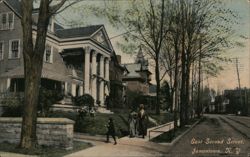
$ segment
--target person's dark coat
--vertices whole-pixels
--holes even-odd
[[[108,134],[113,135],[115,134],[115,129],[114,124],[112,120],[109,120],[107,128],[108,128]]]
[[[143,136],[147,135],[147,127],[148,117],[146,111],[145,113],[145,109],[143,113],[140,111],[138,114],[139,129],[139,135],[143,135]]]

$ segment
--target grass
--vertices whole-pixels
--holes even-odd
[[[169,123],[167,122],[173,121],[173,114],[169,113],[161,113],[160,115],[152,114],[150,114],[151,117],[157,121],[157,123],[161,125],[162,124]]]
[[[78,113],[70,112],[65,112],[57,111],[50,114],[49,117],[62,117],[71,119],[75,121],[74,130],[76,132],[87,133],[91,135],[105,135],[107,131],[107,130],[106,126],[110,117],[113,118],[115,126],[117,136],[120,137],[124,136],[128,134],[128,121],[127,123],[128,118],[126,113],[112,114],[108,114],[98,113],[93,117],[89,116],[85,116],[83,119],[79,119],[78,117]]]
[[[175,139],[182,134],[191,127],[187,127],[183,126],[185,127],[177,128],[175,131],[175,132],[172,130],[168,132],[162,134],[150,140],[150,141],[158,143],[170,143]],[[188,125],[192,125],[199,119],[193,119],[189,121],[188,124]]]
[[[74,146],[72,150],[66,150],[58,148],[45,147],[40,146],[36,148],[30,149],[29,150],[25,149],[18,148],[17,145],[8,143],[7,142],[1,143],[0,144],[0,151],[7,152],[22,154],[29,155],[34,155],[44,157],[59,157],[76,152],[90,147],[93,146],[89,143],[87,143],[78,141],[74,141]]]

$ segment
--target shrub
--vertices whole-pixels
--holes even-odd
[[[60,92],[53,90],[49,90],[45,88],[40,88],[39,98],[38,109],[38,110],[41,114],[41,116],[47,116],[48,113],[50,109],[50,107],[58,101],[62,99],[63,97],[63,96]]]
[[[88,94],[84,94],[84,95],[77,97],[74,98],[74,103],[76,106],[89,107],[89,108],[94,107],[94,100],[92,96]]]
[[[3,108],[3,112],[2,116],[7,117],[18,117],[22,116],[23,112],[23,108],[24,100],[22,96],[18,95],[7,95],[1,102],[1,104],[5,107]]]

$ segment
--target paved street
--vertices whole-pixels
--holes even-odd
[[[250,143],[249,139],[243,134],[238,131],[246,133],[247,130],[250,134],[250,128],[247,128],[246,126],[239,123],[232,123],[233,121],[227,118],[229,116],[219,115],[206,115],[204,120],[194,128],[187,134],[181,138],[171,150],[168,155],[172,157],[193,156],[210,156],[208,157],[215,156],[236,156],[245,157],[249,156],[250,150]],[[241,121],[242,117],[230,116],[230,118],[236,120]],[[245,118],[243,123],[248,124],[250,123],[250,118]],[[238,130],[235,130],[234,126],[236,126]]]
[[[181,157],[212,156],[216,157],[219,156],[230,156],[247,157],[250,152],[250,142],[247,136],[250,131],[249,125],[250,123],[250,118],[244,117],[240,117],[220,115],[205,115],[205,119],[202,121],[189,132],[180,139],[177,143],[172,146],[161,145],[155,143],[149,142],[145,139],[137,138],[133,138],[131,139],[126,137],[118,140],[118,145],[113,145],[113,143],[105,144],[107,143],[100,143],[96,146],[73,154],[66,156],[68,157],[79,157],[77,156],[86,157],[97,157],[116,156],[114,157],[122,156],[120,157],[134,156],[132,157],[151,156]]]

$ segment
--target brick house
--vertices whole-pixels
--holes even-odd
[[[41,86],[61,92],[67,95],[79,96],[85,93],[92,95],[94,99],[104,105],[105,94],[110,94],[110,70],[111,72],[110,65],[111,63],[117,66],[116,59],[112,59],[112,56],[116,56],[104,26],[102,25],[95,25],[77,28],[64,28],[55,22],[54,18],[52,18],[49,25],[48,29],[42,74]],[[24,92],[24,76],[22,50],[22,37],[20,0],[0,0],[0,93],[9,92]],[[38,13],[34,8],[33,15],[34,24],[33,29],[33,38],[36,39],[36,24]]]

